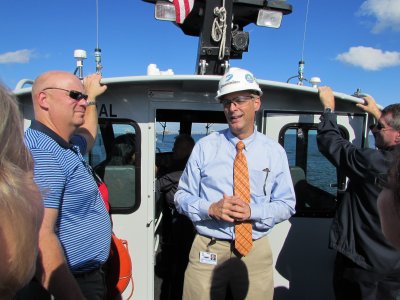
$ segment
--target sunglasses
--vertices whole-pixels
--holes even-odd
[[[68,92],[69,97],[77,101],[79,101],[83,99],[86,100],[88,99],[88,95],[85,94],[78,91],[73,90],[69,90],[61,88],[51,87],[49,87],[42,90],[43,91],[47,90],[52,89],[60,90]]]
[[[382,131],[380,130],[384,131],[389,130],[394,128],[392,128],[386,127],[380,123],[378,121],[378,123],[370,125],[369,128],[371,131],[375,129],[379,131]]]
[[[250,100],[255,99],[255,98],[256,97],[248,95],[250,96],[239,96],[235,97],[232,99],[221,99],[220,101],[223,105],[225,107],[230,107],[232,103],[237,107],[240,107],[244,105]]]

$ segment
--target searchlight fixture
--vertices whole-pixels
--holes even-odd
[[[257,26],[260,26],[272,28],[280,28],[283,15],[284,14],[280,11],[270,10],[260,9],[258,13],[257,22]]]
[[[176,21],[175,6],[170,2],[161,1],[157,1],[155,5],[155,19],[165,21]]]

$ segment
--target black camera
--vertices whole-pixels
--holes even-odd
[[[232,31],[232,39],[231,43],[232,47],[233,50],[242,52],[246,52],[248,51],[249,39],[249,34],[248,32],[238,31]]]

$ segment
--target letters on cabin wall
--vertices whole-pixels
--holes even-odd
[[[97,104],[98,113],[98,117],[118,117],[118,115],[117,114],[113,114],[113,106],[112,104],[108,104],[108,106],[105,104],[101,104],[100,109]]]

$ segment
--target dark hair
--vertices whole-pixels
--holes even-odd
[[[131,133],[127,133],[119,136],[115,138],[113,145],[111,154],[111,158],[109,164],[114,165],[124,165],[133,163],[132,158],[135,152],[136,147],[135,146],[135,134]]]
[[[389,105],[382,110],[382,114],[383,116],[390,115],[390,119],[388,120],[386,120],[389,126],[390,126],[396,130],[400,130],[400,103],[395,103],[397,104],[393,104]]]
[[[195,144],[195,142],[193,138],[190,135],[186,134],[178,134],[180,135],[176,136],[174,144],[174,147],[179,147],[182,145],[189,146],[187,147],[193,148]]]

